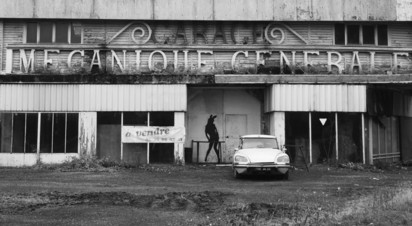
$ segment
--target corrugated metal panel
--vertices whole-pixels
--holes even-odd
[[[327,112],[366,112],[366,86],[362,85],[279,85],[275,84],[270,87],[266,97],[268,101],[269,106],[265,106],[265,111],[302,111],[306,112],[310,111]]]
[[[186,111],[187,107],[187,90],[186,85],[77,85],[55,84],[0,84],[0,111],[28,111],[26,112],[49,111],[79,112],[88,111]]]

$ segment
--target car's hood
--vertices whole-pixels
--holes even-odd
[[[249,159],[252,163],[261,162],[274,162],[277,155],[284,152],[277,149],[267,148],[252,148],[250,149],[242,149],[236,152],[235,155],[239,155],[238,154],[249,158]]]

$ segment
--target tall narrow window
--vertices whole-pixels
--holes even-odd
[[[38,113],[0,113],[0,140],[1,152],[22,153],[37,153],[37,133]]]
[[[68,23],[56,23],[56,38],[55,42],[58,43],[68,43],[68,39],[69,25]]]
[[[378,45],[388,45],[388,30],[387,25],[378,25]]]
[[[348,44],[359,44],[359,38],[360,40],[359,31],[359,25],[348,25],[347,28],[347,38]]]
[[[376,45],[374,46],[381,45],[388,45],[388,25],[360,24],[347,24],[337,23],[334,27],[334,33],[335,33],[334,37],[335,45]]]
[[[40,43],[52,43],[53,39],[53,23],[51,22],[41,22],[40,25]]]
[[[340,45],[344,45],[345,43],[345,25],[343,24],[335,24],[335,44]]]
[[[58,22],[54,22],[46,21],[44,22],[30,22],[26,24],[26,43],[81,43],[82,26],[80,23]]]
[[[29,43],[37,43],[37,23],[27,23],[27,28],[26,32],[27,36],[26,42]]]
[[[363,38],[363,44],[375,44],[375,26],[371,25],[364,25],[362,26]]]

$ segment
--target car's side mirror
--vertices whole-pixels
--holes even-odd
[[[234,150],[236,153],[239,149],[240,148],[235,148]]]
[[[284,144],[283,146],[282,144],[281,149],[281,151],[285,153],[286,153],[287,149]]]

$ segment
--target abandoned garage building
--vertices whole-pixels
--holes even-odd
[[[230,162],[240,134],[269,134],[277,136],[280,144],[286,147],[294,162],[305,160],[314,164],[321,162],[355,162],[366,163],[408,161],[412,159],[412,5],[410,0],[299,0],[295,1],[283,0],[121,0],[69,0],[0,0],[0,166],[30,166],[38,163],[60,163],[73,157],[92,156],[134,164],[204,162],[217,163],[217,155],[212,147],[208,155],[209,142],[205,134],[206,123],[213,134],[222,162]]]

